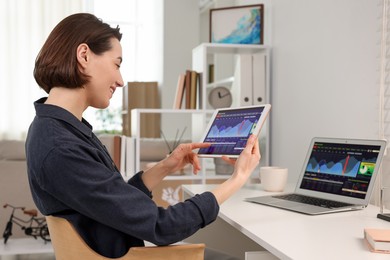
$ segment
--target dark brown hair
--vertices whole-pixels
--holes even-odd
[[[86,43],[93,52],[98,55],[104,53],[112,48],[110,41],[113,37],[120,41],[122,36],[119,31],[119,27],[115,28],[111,28],[108,24],[103,22],[94,15],[86,13],[77,13],[69,16],[62,20],[53,30],[50,34],[39,53],[35,61],[34,76],[36,81],[40,87],[49,93],[52,87],[56,86],[60,86],[68,88],[80,88],[89,81],[89,76],[84,74],[79,69],[76,54],[77,49],[80,44]]]

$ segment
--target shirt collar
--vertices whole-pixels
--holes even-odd
[[[58,106],[53,105],[49,104],[43,104],[47,100],[47,96],[43,98],[41,98],[34,102],[35,109],[36,111],[36,115],[42,117],[47,117],[63,121],[71,125],[86,136],[91,137],[92,135],[92,126],[88,123],[89,122],[82,117],[82,121],[78,120],[73,114],[66,110]]]

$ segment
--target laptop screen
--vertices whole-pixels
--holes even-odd
[[[300,185],[300,189],[316,191],[356,198],[365,199],[375,168],[378,167],[377,160],[380,153],[381,146],[377,145],[353,144],[341,143],[314,142],[312,149],[304,174],[302,181]]]

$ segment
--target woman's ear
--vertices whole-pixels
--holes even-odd
[[[87,44],[85,43],[81,43],[77,48],[77,58],[78,62],[82,68],[86,68],[87,64],[89,60],[89,56],[90,50]]]

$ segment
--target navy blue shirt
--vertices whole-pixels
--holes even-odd
[[[149,241],[157,245],[167,245],[184,239],[215,220],[219,210],[217,202],[213,194],[209,192],[204,193],[165,209],[157,206],[151,198],[151,194],[142,181],[142,172],[138,173],[126,183],[123,179],[106,149],[92,131],[90,124],[85,120],[80,121],[73,114],[62,108],[52,105],[44,104],[46,97],[34,102],[36,115],[29,129],[26,144],[26,151],[29,181],[34,201],[41,213],[45,215],[53,215],[65,218],[72,223],[89,246],[97,252],[107,257],[119,257],[123,255],[133,246],[144,246],[143,240]]]

